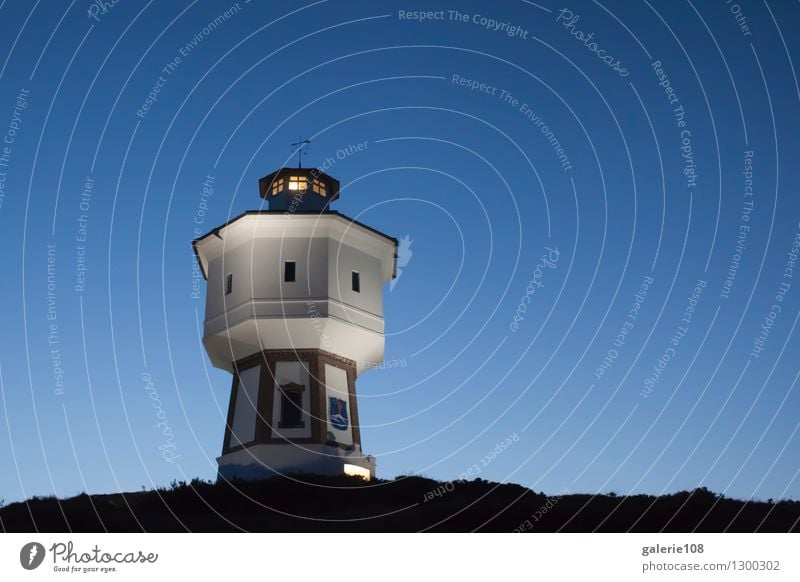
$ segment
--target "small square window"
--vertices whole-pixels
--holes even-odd
[[[229,295],[232,291],[232,274],[227,274],[226,276],[225,289],[225,295]]]
[[[360,292],[360,273],[356,271],[352,271],[352,290],[355,292]]]
[[[296,265],[295,261],[286,261],[284,267],[284,282],[295,282],[296,278]]]

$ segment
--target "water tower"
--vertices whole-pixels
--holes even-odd
[[[233,378],[221,457],[217,458],[219,479],[241,478],[252,479],[287,473],[375,476],[375,459],[362,451],[355,381],[360,373],[384,361],[383,285],[395,276],[397,240],[329,208],[339,195],[339,181],[316,169],[283,168],[259,180],[259,190],[269,209],[245,212],[192,242],[207,284],[203,343],[213,365],[231,373]]]

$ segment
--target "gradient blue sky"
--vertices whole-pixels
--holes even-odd
[[[397,238],[411,237],[413,255],[391,292],[385,288],[386,356],[406,366],[367,372],[357,382],[364,449],[377,457],[379,476],[418,473],[445,480],[462,475],[520,483],[544,492],[666,492],[702,486],[739,498],[800,497],[797,376],[799,280],[791,284],[759,358],[749,356],[781,284],[800,218],[798,150],[800,93],[791,60],[798,58],[798,3],[742,3],[748,30],[742,31],[729,4],[721,2],[407,2],[253,2],[245,2],[209,35],[202,30],[233,2],[120,2],[92,19],[90,1],[0,4],[0,133],[7,135],[20,91],[30,91],[8,157],[0,215],[3,261],[0,349],[0,498],[7,502],[38,494],[133,490],[196,476],[213,478],[221,446],[231,377],[211,367],[200,342],[204,299],[192,299],[192,239],[244,210],[260,208],[257,179],[286,163],[297,137],[312,137],[308,166],[335,160],[326,170],[343,183],[336,209]],[[753,151],[753,208],[740,264],[728,298],[720,296],[743,219],[745,151]],[[684,112],[697,180],[692,188],[683,172],[681,129],[651,64],[660,60]],[[687,330],[648,398],[641,391],[678,327],[698,279],[707,282]],[[55,311],[64,389],[57,395],[48,326],[48,245],[56,245]],[[644,277],[654,278],[637,319],[604,377],[594,375],[622,327]],[[544,269],[517,330],[510,327],[546,246],[559,249],[556,267]],[[179,457],[167,463],[159,449],[165,442],[143,376],[151,377]],[[79,217],[87,214],[86,289],[76,292]],[[523,102],[547,124],[572,164],[566,172],[541,128],[524,116]],[[620,76],[572,33],[580,30],[628,69]],[[399,11],[444,10],[444,20],[417,22],[400,18]],[[198,215],[203,181],[214,176],[214,194],[203,217]],[[453,83],[453,74],[498,88],[494,95]],[[483,26],[477,14],[521,29],[515,36]],[[142,118],[136,114],[162,74],[159,98]],[[79,207],[87,176],[94,184],[88,211]],[[194,38],[194,44],[169,75],[161,72]],[[363,151],[337,159],[337,151],[366,141]],[[514,434],[513,444],[492,458],[496,445]],[[580,18],[565,28],[562,7]],[[466,22],[449,19],[454,8],[469,16]],[[503,88],[519,102],[502,101]]]

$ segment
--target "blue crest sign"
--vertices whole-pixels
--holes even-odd
[[[349,424],[348,419],[347,404],[344,400],[334,397],[329,397],[329,416],[331,424],[335,429],[344,431],[347,430]]]

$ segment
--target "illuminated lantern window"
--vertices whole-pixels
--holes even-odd
[[[288,179],[289,190],[294,191],[305,191],[307,188],[307,178],[304,176],[290,176]]]
[[[272,188],[272,194],[273,196],[278,194],[279,192],[283,190],[284,185],[284,181],[281,177],[281,179],[273,181]]]
[[[327,195],[325,183],[322,182],[314,177],[312,185],[312,191],[324,197]]]

